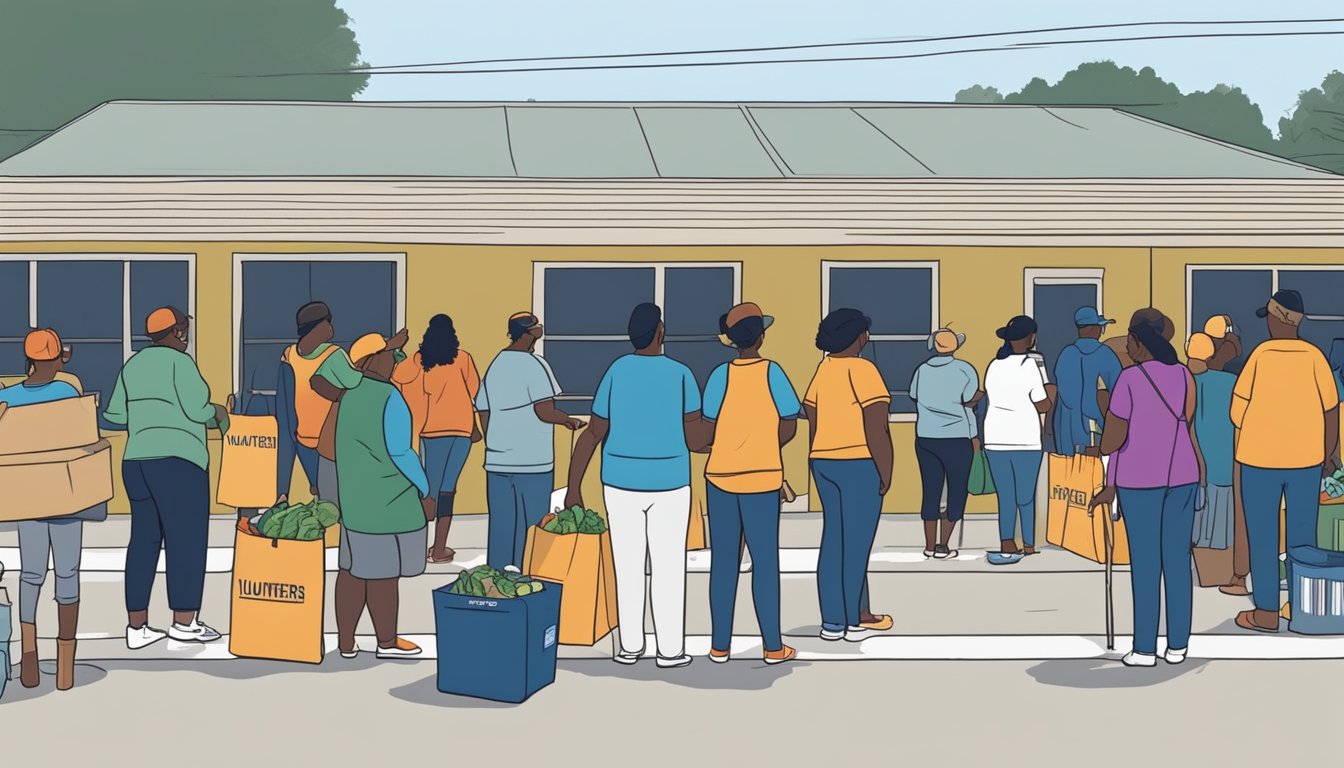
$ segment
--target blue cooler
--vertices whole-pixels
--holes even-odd
[[[437,687],[440,692],[504,702],[520,703],[553,682],[556,674],[561,594],[562,586],[547,582],[543,591],[512,599],[495,599],[452,594],[449,585],[433,591],[438,659]]]
[[[1312,635],[1344,635],[1344,553],[1307,546],[1299,546],[1290,548],[1288,559],[1289,598],[1291,607],[1289,631]]]

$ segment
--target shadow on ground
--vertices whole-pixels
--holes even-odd
[[[0,707],[21,702],[35,700],[56,693],[55,682],[55,664],[44,662],[41,666],[42,675],[39,687],[30,689],[22,687],[18,677],[19,671],[18,665],[13,668],[11,678],[7,684],[3,698],[0,702]],[[75,688],[98,683],[107,677],[108,672],[103,662],[97,664],[89,663],[77,663],[75,669]]]
[[[1028,669],[1027,674],[1040,684],[1075,689],[1116,689],[1143,688],[1159,685],[1189,674],[1199,674],[1208,662],[1188,660],[1185,664],[1171,665],[1160,661],[1154,668],[1127,668],[1117,659],[1061,660],[1045,661]]]
[[[792,669],[809,665],[803,661],[769,666],[759,659],[734,661],[723,664],[714,664],[704,657],[697,657],[690,666],[679,669],[659,669],[651,658],[627,667],[608,660],[567,660],[560,663],[561,670],[595,678],[618,679],[641,683],[673,685],[700,690],[758,691],[771,688],[775,682],[791,674]]]

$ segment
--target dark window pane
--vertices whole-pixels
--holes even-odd
[[[173,306],[190,315],[189,298],[189,269],[187,261],[132,261],[130,266],[131,274],[131,310],[130,323],[133,338],[146,339],[144,321],[153,310],[163,306]]]
[[[651,268],[549,268],[544,271],[545,316],[542,320],[548,334],[566,336],[612,335],[627,337],[630,312],[640,303],[653,302],[655,297],[655,270]]]
[[[38,325],[53,328],[66,340],[92,339],[121,340],[123,333],[123,263],[110,261],[71,262],[65,261],[46,261],[38,263]]]
[[[1272,291],[1272,273],[1268,270],[1210,270],[1196,269],[1191,274],[1191,331],[1202,331],[1208,319],[1216,315],[1230,315],[1242,341],[1243,351],[1241,358],[1227,367],[1230,372],[1238,373],[1252,350],[1268,338],[1266,320],[1255,317],[1256,310],[1265,305]]]
[[[718,319],[734,305],[734,270],[730,268],[677,268],[666,268],[664,290],[665,303],[664,310],[666,331],[669,336],[717,336],[719,332]]]
[[[548,340],[544,346],[544,357],[551,366],[564,395],[590,397],[595,394],[598,385],[612,362],[621,357],[634,351],[631,344],[625,340],[607,341],[562,341]]]
[[[1279,288],[1299,291],[1302,295],[1307,314],[1338,316],[1344,316],[1344,270],[1279,270]],[[1300,328],[1302,337],[1316,345],[1328,355],[1333,339],[1344,337],[1344,323],[1337,321],[1324,321],[1307,319]]]
[[[1344,344],[1344,321],[1322,321],[1308,319],[1301,326],[1301,337],[1317,346],[1324,354],[1329,355],[1333,343],[1337,338]]]
[[[81,343],[74,345],[73,355],[67,370],[80,380],[85,394],[97,394],[100,416],[110,397],[123,363],[123,349],[120,341],[115,342]],[[102,421],[103,428],[114,428],[114,426]]]
[[[295,314],[300,306],[310,300],[310,265],[306,262],[285,262],[253,261],[242,264],[242,285],[243,308],[242,323],[244,340],[257,339],[289,339],[295,336]]]
[[[25,261],[0,261],[0,338],[22,338],[30,328],[29,305],[29,263]]]
[[[395,264],[391,262],[314,262],[311,266],[311,300],[325,302],[332,311],[334,328],[338,339],[353,341],[366,333],[378,333],[388,336],[395,332],[396,292]],[[294,316],[303,301],[298,302],[291,296],[288,303],[289,329],[288,336],[293,336],[295,331]]]
[[[710,375],[718,366],[735,358],[737,352],[714,339],[713,341],[686,341],[682,342],[670,341],[665,343],[665,353],[668,357],[683,363],[693,371],[702,393]]]
[[[0,376],[26,376],[26,359],[21,340],[12,342],[0,342]]]
[[[908,395],[910,383],[918,366],[930,357],[926,341],[876,341],[869,344],[862,352],[862,356],[874,362],[878,368],[892,396],[891,413],[914,413],[914,404]]]
[[[873,319],[872,333],[880,335],[925,335],[931,333],[932,299],[933,285],[931,268],[832,267],[829,271],[829,312],[841,308],[859,309]]]
[[[582,400],[565,400],[557,401],[556,406],[562,412],[572,416],[586,416],[591,414],[592,403],[591,399],[586,399]]]
[[[1045,359],[1050,379],[1055,380],[1055,365],[1059,354],[1063,349],[1076,341],[1079,336],[1074,321],[1075,311],[1086,306],[1097,307],[1097,287],[1093,284],[1038,284],[1033,286],[1033,315],[1038,327],[1037,349]]]

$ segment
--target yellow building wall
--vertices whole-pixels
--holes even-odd
[[[463,345],[484,369],[507,341],[504,328],[509,314],[532,307],[534,262],[613,261],[646,262],[741,262],[743,299],[757,302],[777,320],[767,339],[765,354],[783,365],[801,395],[821,356],[812,343],[821,313],[822,261],[938,261],[940,322],[949,323],[969,337],[961,355],[982,372],[998,346],[993,330],[1024,309],[1026,268],[1100,268],[1105,270],[1103,302],[1107,314],[1124,319],[1135,309],[1149,305],[1149,249],[1137,248],[1048,248],[857,246],[815,247],[541,247],[333,244],[249,242],[245,243],[86,243],[0,244],[0,253],[196,253],[195,342],[199,366],[219,403],[233,388],[233,253],[406,253],[406,320],[415,346],[430,316],[443,311],[454,317]],[[1184,321],[1184,271],[1177,258],[1230,262],[1234,256],[1271,262],[1289,252],[1212,253],[1184,251],[1160,254],[1156,295]],[[883,509],[890,512],[917,512],[921,493],[913,451],[914,424],[892,423],[896,462],[893,485]],[[460,482],[457,509],[467,514],[485,511],[482,447],[477,444]],[[786,474],[796,493],[809,493],[804,433],[786,449]],[[557,431],[557,485],[564,485],[572,435]],[[599,469],[596,459],[583,489],[589,505],[600,509]],[[114,512],[129,511],[117,472]],[[972,512],[993,511],[993,497],[971,499]],[[307,488],[296,471],[294,498],[308,498]],[[212,473],[218,470],[218,436],[212,435]],[[122,437],[113,435],[114,457],[119,463]],[[1344,254],[1315,252],[1320,260],[1338,259]],[[704,458],[697,457],[697,476]]]

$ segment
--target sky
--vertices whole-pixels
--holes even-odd
[[[337,0],[350,16],[366,62],[375,66],[484,59],[712,49],[881,40],[1128,22],[1344,18],[1344,1],[1130,0],[1123,2],[1088,0],[928,0],[918,3],[895,0],[571,0],[476,0]],[[1318,86],[1327,72],[1344,68],[1344,36],[1321,36],[1094,43],[899,60],[696,68],[492,74],[375,76],[360,98],[370,100],[536,100],[951,101],[958,90],[972,84],[992,85],[1007,94],[1037,76],[1053,82],[1081,62],[1108,59],[1136,69],[1148,65],[1185,92],[1208,89],[1220,83],[1241,87],[1261,108],[1271,129],[1294,108],[1299,91]],[[1190,33],[1207,29],[1165,27],[1054,33],[1030,37],[729,55],[736,58],[867,56],[995,46],[1015,42]],[[1337,25],[1275,25],[1273,30],[1344,29]],[[591,63],[690,61],[684,58]]]

